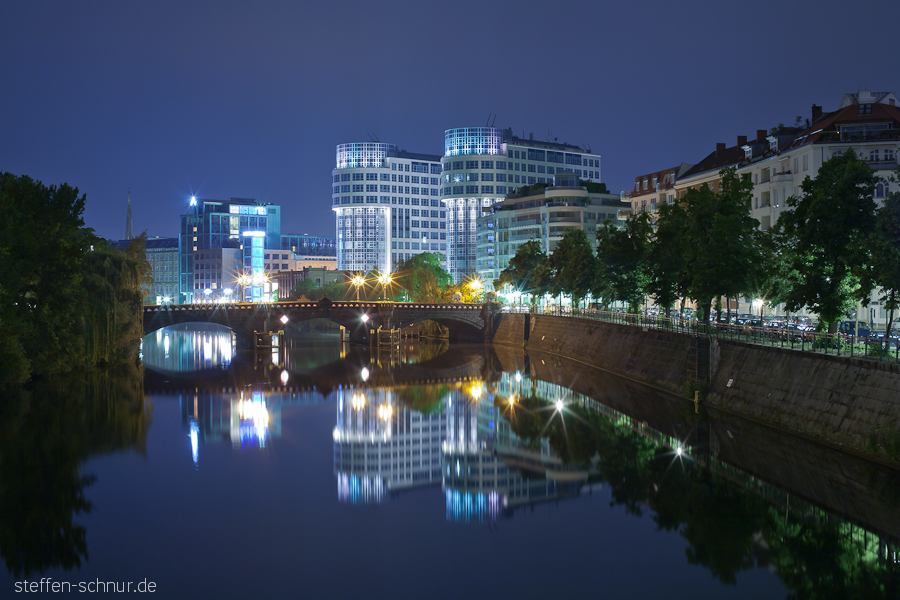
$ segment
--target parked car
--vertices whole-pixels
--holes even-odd
[[[844,321],[840,322],[838,328],[839,332],[849,335],[857,335],[857,330],[859,337],[868,337],[872,335],[872,331],[867,322],[863,321],[858,322],[858,331],[857,329],[857,323],[854,319],[853,321]]]

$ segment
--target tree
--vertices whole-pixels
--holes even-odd
[[[874,283],[865,273],[870,237],[875,225],[875,204],[872,196],[876,182],[873,170],[858,158],[852,150],[829,160],[822,165],[815,179],[807,177],[801,185],[801,194],[787,199],[788,210],[783,212],[776,224],[792,250],[792,268],[803,275],[786,295],[785,304],[790,311],[807,306],[819,314],[821,320],[829,325],[828,332],[835,333],[838,322],[850,311],[857,300],[866,304]]]
[[[314,279],[308,278],[298,282],[290,292],[289,299],[296,300],[303,296],[310,300],[317,301],[324,297],[332,299],[345,299],[351,288],[345,282],[333,281],[320,286]],[[361,290],[361,299],[366,300],[367,296],[365,288]]]
[[[688,216],[685,207],[680,204],[667,204],[660,207],[655,231],[650,246],[648,260],[648,277],[647,292],[654,297],[656,303],[668,309],[680,298],[688,296],[689,281],[686,271],[687,240],[684,233],[688,230],[687,220]]]
[[[708,322],[713,298],[723,296],[730,298],[747,291],[748,285],[748,276],[757,258],[754,233],[759,223],[750,216],[751,198],[753,185],[748,174],[737,178],[735,167],[721,170],[721,191],[717,194],[704,184],[701,188],[688,190],[684,198],[686,214],[685,249],[684,273],[690,297],[696,300],[703,310],[702,322]]]
[[[435,302],[440,299],[445,288],[452,284],[452,277],[443,269],[440,254],[425,252],[420,254],[414,255],[398,264],[395,273],[395,281],[408,292],[410,300],[417,302]]]
[[[0,177],[0,208],[5,218],[0,224],[0,334],[0,363],[0,384],[21,383],[32,375],[51,375],[79,369],[91,369],[98,364],[135,357],[142,332],[141,307],[141,288],[151,273],[144,254],[143,238],[136,240],[126,252],[116,251],[84,225],[82,218],[86,197],[66,184],[48,187],[28,177],[2,173]]]
[[[895,191],[886,198],[882,207],[877,210],[874,230],[871,236],[871,260],[873,283],[881,288],[880,301],[889,313],[885,333],[885,340],[889,339],[895,312],[900,306],[900,246],[900,192]],[[900,168],[895,172],[900,179]]]
[[[629,216],[624,226],[620,229],[607,220],[597,232],[597,247],[599,280],[607,280],[616,300],[627,301],[630,312],[636,313],[645,296],[650,277],[649,270],[650,239],[652,232],[652,224],[647,213]]]
[[[543,292],[540,288],[540,268],[547,262],[547,255],[543,251],[541,243],[535,240],[531,240],[519,246],[514,256],[510,259],[508,267],[501,271],[500,276],[493,283],[495,289],[499,289],[504,285],[508,284],[517,292],[531,294],[532,305],[536,304],[539,297]],[[534,276],[537,271],[538,277]]]
[[[559,242],[548,260],[548,266],[553,274],[550,290],[552,294],[563,293],[571,295],[573,307],[577,306],[580,302],[590,291],[595,281],[597,270],[597,260],[586,234],[583,229],[570,229]]]

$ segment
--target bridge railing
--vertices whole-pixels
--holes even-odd
[[[571,309],[567,307],[547,307],[539,306],[530,310],[535,313],[595,320],[623,325],[740,341],[753,344],[871,360],[882,362],[900,363],[900,339],[894,338],[888,340],[872,336],[856,336],[843,333],[830,334],[806,330],[788,326],[773,327],[744,325],[718,322],[704,324],[692,319],[663,317],[659,316],[587,309]]]

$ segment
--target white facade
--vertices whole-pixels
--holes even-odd
[[[338,270],[392,272],[397,263],[425,251],[447,255],[446,212],[440,198],[440,156],[416,154],[400,150],[395,145],[376,142],[364,142],[337,145],[336,166],[332,174],[332,207],[336,215],[337,265]]]
[[[504,200],[507,194],[522,186],[538,183],[553,183],[553,174],[564,170],[573,171],[578,177],[593,182],[600,183],[600,156],[572,145],[514,137],[511,130],[489,127],[449,129],[445,131],[445,145],[441,181],[441,195],[447,205],[447,232],[449,236],[448,270],[457,283],[477,270],[476,245],[476,221],[484,208]]]

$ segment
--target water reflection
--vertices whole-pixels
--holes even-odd
[[[898,540],[900,536],[900,485],[895,471],[723,415],[693,411],[689,404],[606,374],[587,374],[581,365],[479,347],[408,344],[404,351],[334,346],[327,351],[286,339],[275,365],[270,350],[261,355],[231,354],[205,330],[193,336],[153,335],[145,342],[145,357],[162,356],[161,372],[147,371],[147,389],[164,389],[171,394],[172,434],[158,437],[170,446],[178,440],[176,464],[163,463],[169,472],[183,467],[194,495],[215,480],[227,490],[229,473],[262,458],[272,469],[258,475],[279,498],[295,487],[298,502],[319,494],[311,512],[337,530],[347,521],[363,547],[370,541],[358,523],[375,512],[385,521],[400,514],[417,528],[416,511],[447,520],[451,528],[514,527],[525,510],[576,511],[580,499],[600,491],[627,515],[652,517],[657,529],[681,536],[687,552],[674,558],[678,568],[698,564],[724,584],[734,584],[742,571],[774,572],[798,597],[896,597],[898,593]],[[130,448],[142,451],[152,415],[142,401],[139,372],[124,385],[110,379],[79,385],[60,382],[64,390],[46,390],[0,405],[0,552],[15,574],[79,568],[88,555],[86,532],[75,517],[91,512],[90,475],[79,470],[87,456]],[[314,468],[304,462],[312,445],[325,459]],[[407,503],[412,489],[435,501]],[[335,516],[328,510],[337,504],[355,506]],[[133,485],[132,474],[122,474],[121,486]],[[133,520],[134,536],[142,535],[140,518]],[[580,531],[558,532],[561,540]],[[210,452],[216,444],[232,451]],[[172,490],[161,490],[158,503]]]
[[[32,389],[5,392],[0,400],[0,550],[8,570],[18,579],[54,568],[77,569],[88,558],[87,531],[77,518],[94,511],[86,492],[97,480],[93,474],[80,472],[82,465],[91,456],[129,450],[145,451],[146,436],[152,420],[152,408],[144,403],[140,371],[132,366],[119,365],[113,373],[96,372],[89,375],[76,375],[52,382],[37,382]]]
[[[230,329],[214,325],[190,324],[162,328],[146,336],[142,342],[141,358],[145,366],[160,372],[177,373],[227,369],[233,360],[235,349],[235,338]]]
[[[403,405],[403,398],[407,397],[408,388],[391,389],[348,386],[336,391],[337,421],[333,432],[334,446],[334,470],[337,480],[339,501],[354,503],[376,503],[384,501],[389,493],[409,488],[437,483],[441,480],[440,457],[441,440],[447,429],[447,416],[441,410],[421,412]],[[439,397],[432,400],[440,404]]]
[[[265,449],[268,441],[281,436],[281,412],[283,403],[294,404],[309,403],[310,394],[286,394],[250,387],[231,393],[192,393],[178,395],[182,418],[182,425],[188,430],[192,459],[195,465],[199,465],[201,442],[228,440],[234,449]],[[318,395],[313,394],[313,401],[322,401]]]
[[[579,497],[609,485],[613,501],[637,517],[648,512],[661,530],[678,531],[688,543],[687,562],[703,566],[724,584],[735,584],[738,572],[759,567],[776,573],[801,597],[890,597],[898,591],[898,546],[896,537],[880,534],[828,512],[800,495],[779,489],[719,458],[714,449],[720,445],[707,415],[689,416],[694,430],[686,436],[665,433],[574,390],[515,371],[489,374],[488,378],[446,384],[387,388],[349,387],[337,392],[337,422],[334,432],[334,452],[339,502],[378,503],[405,488],[441,483],[447,520],[458,522],[494,521],[513,516],[517,509]],[[396,406],[391,418],[384,418],[383,406]]]

